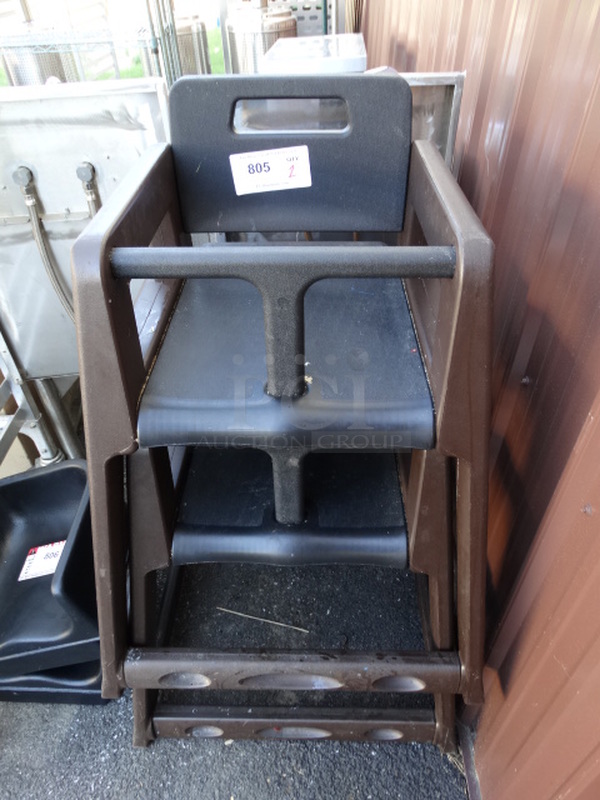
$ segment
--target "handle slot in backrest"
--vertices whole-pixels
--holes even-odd
[[[330,133],[340,135],[348,132],[350,125],[348,105],[342,98],[326,98],[253,98],[237,100],[233,111],[233,132],[242,135],[263,135],[268,132],[274,134],[295,134]]]

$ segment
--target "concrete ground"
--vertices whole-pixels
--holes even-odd
[[[146,749],[132,748],[131,698],[127,696],[102,706],[0,703],[0,797],[12,800],[54,798],[65,800],[109,799],[139,800],[264,800],[288,798],[363,800],[390,798],[405,800],[465,800],[466,790],[460,759],[444,756],[432,745],[335,742],[283,742],[159,740]]]
[[[164,798],[171,800],[273,800],[281,798],[343,800],[398,798],[404,800],[464,800],[467,792],[460,759],[443,755],[434,745],[313,741],[158,740],[145,750],[132,747],[132,706],[129,692],[117,701],[97,706],[0,702],[0,800],[58,798],[62,800]],[[374,634],[381,647],[402,646],[419,647],[420,637],[413,575],[380,568],[271,568],[268,572],[258,565],[214,565],[186,568],[172,634],[175,645],[178,639],[211,649],[220,645],[293,649],[300,643],[311,649],[323,641],[328,648],[351,646],[358,650],[368,649]],[[261,616],[303,625],[296,629],[266,624]],[[331,692],[317,701],[326,705],[344,699]],[[224,612],[226,608],[251,612],[253,620]],[[411,695],[412,702],[428,703],[426,696]],[[323,602],[319,603],[319,583],[327,588]],[[211,702],[203,697],[184,700],[193,704]],[[166,692],[165,702],[179,702],[179,692],[171,699]],[[217,696],[216,704],[233,702]],[[214,612],[201,615],[198,608]],[[354,603],[346,602],[352,591]]]

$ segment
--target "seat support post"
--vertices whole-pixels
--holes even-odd
[[[267,380],[266,393],[274,397],[290,398],[302,395],[306,389],[305,376],[304,339],[304,302],[305,282],[294,281],[284,270],[278,273],[274,271],[270,281],[260,286],[263,300],[267,367]]]
[[[301,449],[280,448],[282,449],[270,449],[269,453],[272,459],[275,503],[275,515],[278,522],[286,524],[298,524],[304,521],[304,498],[303,459],[305,452]]]

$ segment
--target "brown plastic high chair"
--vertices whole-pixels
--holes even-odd
[[[133,688],[136,745],[160,736],[416,740],[453,748],[456,699],[475,705],[482,700],[487,471],[490,401],[492,244],[435,147],[427,141],[411,142],[411,94],[401,76],[369,74],[319,77],[193,77],[177,82],[170,95],[172,143],[147,152],[78,240],[72,255],[91,499],[104,695],[116,698],[125,687]],[[272,646],[258,637],[207,645],[177,639],[181,613],[168,614],[178,571],[201,583],[211,566],[235,564],[279,585],[291,572],[331,588],[371,569],[390,576],[418,573],[423,622],[421,646],[347,646]],[[179,284],[179,294],[166,313],[154,347],[141,355],[128,281],[142,277]],[[199,626],[210,612],[205,597],[195,616]],[[343,602],[351,616],[358,610],[344,588]]]

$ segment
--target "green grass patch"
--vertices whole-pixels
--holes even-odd
[[[220,28],[216,28],[207,32],[208,48],[212,74],[225,74],[225,67],[223,49]]]
[[[140,56],[135,56],[129,66],[120,68],[118,77],[121,79],[138,78],[144,77],[144,70]],[[95,78],[95,80],[112,80],[117,78],[114,68],[98,74]]]
[[[144,70],[140,59],[136,59],[131,67],[124,69],[120,69],[120,77],[124,79],[131,78],[140,78],[144,76]]]

